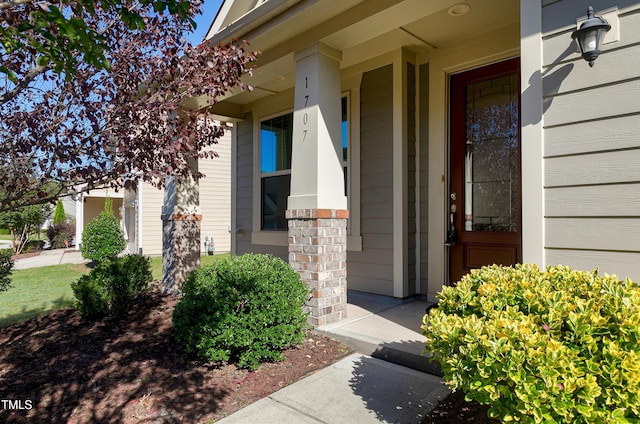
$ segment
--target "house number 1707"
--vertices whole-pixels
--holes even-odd
[[[302,141],[304,142],[306,139],[308,133],[308,129],[306,127],[308,123],[309,115],[308,117],[308,112],[305,111],[302,117],[302,122],[303,126],[302,130],[303,134],[303,138]],[[305,93],[304,98],[304,104],[303,108],[307,109],[305,108],[308,106],[310,95]],[[308,76],[305,76],[305,90],[308,90]]]

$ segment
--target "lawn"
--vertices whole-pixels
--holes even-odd
[[[82,275],[89,272],[89,268],[84,265],[64,264],[60,265],[12,271],[12,287],[7,291],[0,294],[0,328],[54,310],[71,306],[73,302],[73,294],[70,286],[71,282],[75,281]]]
[[[90,269],[84,265],[64,264],[60,265],[20,270],[15,270],[12,275],[12,288],[5,292],[0,293],[0,328],[15,323],[55,310],[72,306],[74,299],[70,284],[78,280],[81,275],[88,273]],[[153,279],[162,279],[162,262],[160,257],[153,257],[151,261]],[[201,256],[201,266],[209,265],[215,260],[228,256],[228,253],[223,255],[207,256]]]

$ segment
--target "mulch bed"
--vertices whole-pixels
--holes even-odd
[[[486,424],[499,424],[500,421],[492,419],[487,416],[488,407],[479,404],[475,402],[466,402],[464,399],[464,393],[459,391],[453,393],[446,398],[439,402],[437,406],[425,417],[421,424],[456,424],[463,423]]]
[[[232,365],[217,366],[202,363],[190,357],[173,343],[171,316],[177,297],[161,294],[155,290],[142,298],[126,319],[93,322],[83,319],[75,309],[65,309],[0,329],[0,399],[12,401],[12,409],[0,403],[0,422],[24,423],[43,422],[92,423],[144,423],[214,422],[348,355],[351,351],[338,341],[310,333],[301,346],[285,351],[286,361],[264,364],[256,371],[241,370]]]

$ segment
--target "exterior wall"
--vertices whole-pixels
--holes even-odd
[[[636,71],[640,66],[637,45],[640,41],[640,1],[602,1],[597,3],[595,12],[618,6],[620,41],[603,45],[603,51],[592,69],[571,49],[571,32],[575,27],[575,18],[586,12],[588,2],[580,2],[582,7],[576,8],[576,2],[564,0],[554,2],[542,1],[543,89],[544,136],[545,258],[547,266],[560,263],[580,269],[594,269],[640,280],[640,147],[640,95],[640,80]]]
[[[201,224],[201,230],[202,248],[204,253],[204,242],[206,236],[213,237],[215,245],[215,253],[230,252],[230,235],[229,231],[231,218],[231,131],[227,131],[217,144],[211,147],[220,157],[207,160],[199,160],[199,171],[206,176],[199,181],[200,207],[203,217]]]
[[[87,224],[95,218],[104,210],[105,198],[103,197],[84,197],[84,221],[85,225]],[[121,198],[111,198],[112,204],[112,209],[115,217],[121,220],[121,215],[120,210],[123,202]]]
[[[428,226],[429,222],[428,215],[428,194],[429,180],[428,178],[429,154],[428,120],[429,116],[429,64],[419,66],[419,139],[418,143],[419,157],[419,212],[419,250],[420,256],[419,271],[420,279],[420,293],[427,293],[428,275]]]
[[[231,209],[231,138],[229,130],[212,149],[219,154],[219,157],[206,160],[199,160],[199,170],[206,176],[199,181],[200,205],[200,210],[203,216],[201,223],[201,253],[206,253],[204,242],[206,236],[213,236],[215,244],[215,253],[230,252],[230,237],[229,230]],[[162,223],[161,216],[164,197],[163,190],[159,190],[147,183],[143,183],[141,219],[142,241],[143,255],[158,256],[162,255]],[[130,238],[135,237],[131,233]]]
[[[393,152],[393,68],[391,64],[363,74],[361,86],[360,122],[361,134],[360,144],[361,166],[361,218],[362,252],[349,251],[347,257],[347,277],[349,289],[391,296],[393,295],[393,164],[392,160]]]
[[[162,256],[162,243],[163,235],[161,214],[164,197],[163,191],[157,189],[149,184],[145,183],[141,185],[142,189],[142,208],[140,212],[141,226],[141,231],[142,253],[148,256]]]

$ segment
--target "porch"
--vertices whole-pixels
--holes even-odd
[[[346,318],[338,322],[316,327],[315,331],[340,341],[360,353],[420,371],[435,375],[440,375],[440,369],[438,364],[430,360],[430,356],[423,354],[425,346],[425,338],[421,330],[422,321],[426,308],[434,304],[419,297],[399,299],[348,290]]]

